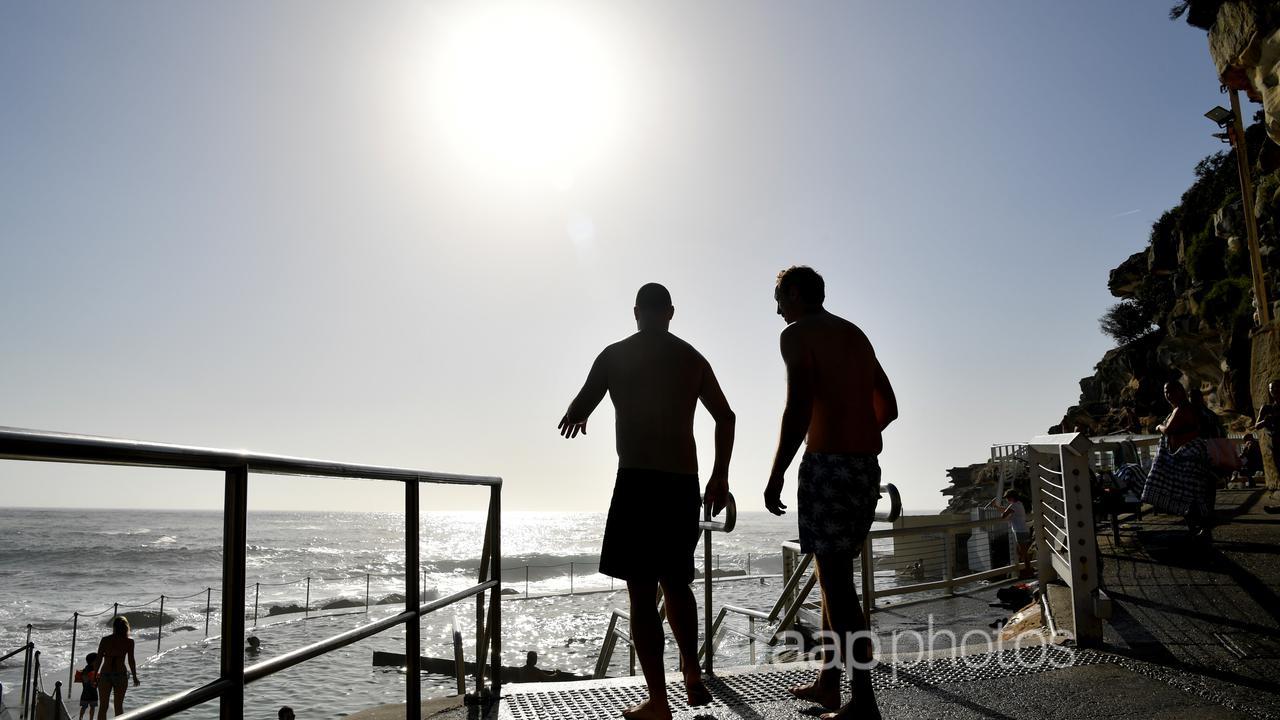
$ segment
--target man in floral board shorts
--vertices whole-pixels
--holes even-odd
[[[801,550],[814,554],[822,597],[823,628],[836,642],[825,651],[827,661],[812,684],[790,688],[792,696],[833,710],[822,718],[880,718],[869,676],[873,653],[853,580],[853,565],[873,522],[881,482],[878,456],[882,448],[882,431],[898,416],[895,395],[868,339],[858,327],[824,309],[825,289],[822,277],[809,267],[792,267],[779,274],[775,290],[778,312],[788,324],[781,334],[781,350],[787,370],[787,401],[782,420],[779,444],[764,497],[767,509],[780,516],[787,507],[780,501],[784,474],[807,436],[807,446],[799,469],[797,493]],[[842,706],[840,687],[843,665],[850,667],[852,699]]]

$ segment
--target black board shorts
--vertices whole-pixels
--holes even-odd
[[[618,471],[604,533],[600,558],[600,572],[622,580],[654,579],[690,583],[694,576],[693,554],[698,541],[701,498],[697,476],[644,469],[624,469]]]

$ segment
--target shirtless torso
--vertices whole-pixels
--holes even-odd
[[[883,448],[881,431],[888,421],[887,379],[877,360],[871,343],[856,325],[831,313],[824,312],[805,316],[788,326],[782,333],[781,343],[787,364],[789,384],[799,384],[798,394],[811,398],[806,448],[811,452],[878,455]]]
[[[616,418],[616,445],[620,468],[651,469],[677,473],[696,474],[698,469],[696,447],[693,432],[694,413],[704,383],[716,383],[708,363],[692,346],[669,332],[638,332],[626,339],[607,347],[598,358],[597,364],[602,366]]]

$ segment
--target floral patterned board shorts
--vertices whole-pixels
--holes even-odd
[[[879,495],[881,472],[876,456],[815,453],[805,452],[799,469],[798,496],[798,517],[801,551],[807,553],[847,553],[856,556],[860,551],[873,522]]]

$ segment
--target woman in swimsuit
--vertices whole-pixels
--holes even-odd
[[[98,680],[99,702],[98,720],[106,720],[108,702],[114,689],[114,706],[116,715],[123,715],[123,701],[128,685],[128,677],[131,672],[135,688],[139,684],[134,655],[134,641],[129,637],[130,627],[126,617],[118,616],[112,620],[112,634],[102,638],[97,651],[98,657]],[[128,668],[126,672],[126,659]]]

